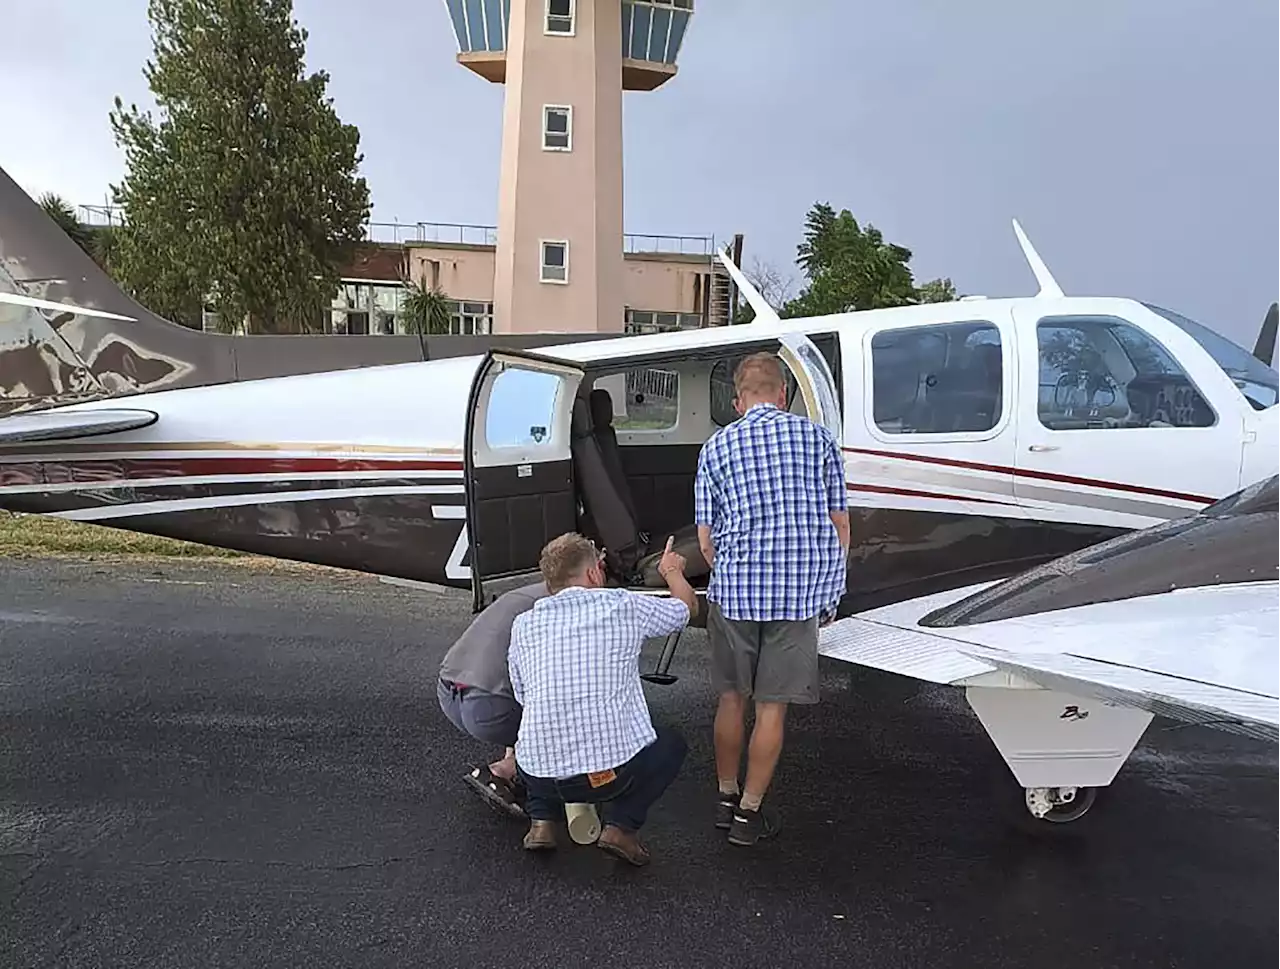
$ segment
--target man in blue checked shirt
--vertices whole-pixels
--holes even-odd
[[[550,594],[514,620],[508,662],[512,688],[524,710],[515,746],[516,770],[527,791],[525,809],[531,821],[523,846],[532,851],[556,847],[555,822],[563,816],[564,803],[600,803],[604,827],[597,844],[601,848],[637,866],[649,863],[649,852],[637,837],[650,809],[678,774],[688,749],[678,732],[653,726],[639,676],[639,656],[645,640],[682,630],[697,606],[696,596],[683,575],[685,559],[673,551],[670,538],[657,567],[674,598],[607,587],[603,554],[587,538],[572,532],[554,539],[541,551],[540,568]]]
[[[734,373],[735,407],[742,418],[714,434],[701,450],[695,486],[696,519],[701,551],[713,570],[707,593],[712,682],[719,695],[714,734],[719,796],[715,823],[735,845],[752,845],[777,833],[777,814],[764,811],[762,804],[781,752],[787,705],[818,702],[818,628],[832,619],[845,590],[850,531],[842,453],[833,435],[824,426],[787,411],[786,386],[780,360],[763,352],[745,358]],[[756,718],[749,745],[746,778],[740,795],[738,777],[744,738],[746,700],[754,699]]]

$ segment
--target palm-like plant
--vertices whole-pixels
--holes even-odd
[[[422,336],[447,334],[451,332],[452,302],[440,288],[429,286],[423,278],[415,281],[405,280],[406,291],[402,305],[402,316],[407,334]]]
[[[48,216],[87,253],[93,256],[96,252],[92,233],[88,227],[80,223],[71,205],[64,199],[52,192],[47,192],[37,202]]]

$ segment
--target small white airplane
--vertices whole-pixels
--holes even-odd
[[[1187,516],[1278,471],[1280,439],[1274,305],[1254,354],[1169,310],[1126,299],[1065,296],[1015,222],[1019,242],[1041,286],[1034,298],[979,299],[781,321],[727,256],[719,257],[758,313],[751,325],[570,342],[518,352],[495,336],[485,354],[239,381],[209,363],[218,339],[144,316],[86,258],[61,278],[93,281],[101,308],[29,296],[1,264],[0,387],[26,388],[26,402],[0,419],[0,507],[464,589],[482,609],[495,581],[533,573],[544,542],[566,530],[584,530],[607,548],[614,581],[663,594],[650,566],[671,533],[696,565],[692,485],[700,446],[733,418],[731,374],[737,358],[759,350],[777,351],[790,372],[792,408],[828,426],[843,445],[855,538],[843,615],[879,616],[865,611],[1000,580],[1119,535]],[[178,377],[190,384],[203,374],[230,382],[152,390]],[[668,682],[673,640],[649,679]],[[7,227],[9,197],[0,191],[0,233]],[[43,381],[53,388],[42,402],[29,388]],[[250,337],[244,346],[272,347],[272,338]],[[1090,786],[1071,774],[1055,786]],[[61,405],[74,394],[97,398]],[[135,376],[154,363],[155,378]]]

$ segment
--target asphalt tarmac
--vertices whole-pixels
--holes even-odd
[[[828,662],[821,706],[794,711],[776,784],[786,830],[776,842],[736,849],[712,828],[711,715],[701,634],[690,635],[674,665],[678,684],[646,687],[655,717],[682,728],[691,744],[687,766],[645,828],[654,864],[640,871],[567,841],[549,858],[521,852],[522,825],[490,811],[459,779],[468,762],[491,754],[455,732],[435,705],[438,660],[469,619],[466,597],[403,589],[356,576],[256,574],[232,565],[123,565],[0,562],[0,965],[16,967],[626,966],[1003,967],[1274,967],[1277,953],[1277,767],[1275,747],[1158,721],[1089,816],[1042,839],[1026,834],[1020,792],[958,693]]]

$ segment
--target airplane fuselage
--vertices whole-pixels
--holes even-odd
[[[1277,470],[1277,407],[1253,407],[1238,385],[1191,334],[1143,304],[1121,299],[1041,298],[960,302],[547,347],[524,366],[576,394],[603,385],[615,400],[617,442],[641,524],[653,534],[692,523],[692,477],[701,443],[726,421],[724,392],[733,359],[789,332],[806,335],[829,367],[854,521],[846,612],[1004,576],[1125,531],[1190,513]],[[530,510],[554,488],[574,489],[567,408],[533,391],[500,402],[493,383],[476,383],[489,358],[475,356],[133,395],[57,409],[62,414],[123,407],[153,411],[159,418],[147,428],[96,436],[0,446],[0,508],[96,523],[251,552],[463,588],[471,586],[475,529],[523,535],[537,548],[547,516],[522,522],[518,489],[497,509],[474,492],[479,475],[507,472],[527,482]],[[506,457],[483,444],[486,423],[501,409],[525,434]],[[795,407],[824,378],[799,372]],[[568,484],[544,484],[542,470],[563,466]],[[515,571],[537,564],[520,550]]]

